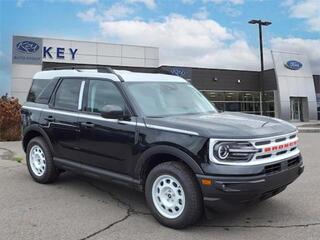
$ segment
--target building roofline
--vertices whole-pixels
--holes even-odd
[[[195,69],[208,70],[225,71],[244,72],[259,73],[261,72],[258,70],[246,70],[230,69],[217,68],[201,67],[196,67],[180,66],[166,65],[162,65],[160,66],[159,67],[159,68],[164,67],[182,68],[191,69]],[[266,69],[264,70],[265,72],[268,71],[276,70],[273,68],[269,68],[271,69]]]

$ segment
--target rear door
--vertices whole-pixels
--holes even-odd
[[[85,92],[84,105],[85,105],[83,113],[79,116],[80,132],[80,139],[79,146],[81,150],[79,157],[86,165],[88,165],[125,174],[128,174],[134,153],[136,124],[136,117],[131,117],[125,120],[103,118],[100,113],[105,105],[114,105],[119,106],[126,112],[130,112],[120,88],[117,87],[114,82],[106,80],[90,79]]]
[[[79,154],[78,148],[79,134],[80,129],[79,128],[78,121],[79,109],[81,109],[83,91],[85,84],[85,80],[76,78],[63,78],[60,82],[52,99],[49,110],[43,112],[43,119],[47,121],[49,134],[53,145],[55,157],[79,162],[78,154]]]

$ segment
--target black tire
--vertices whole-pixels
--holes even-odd
[[[199,185],[196,179],[194,174],[182,163],[178,162],[164,162],[153,168],[147,177],[145,185],[145,195],[147,203],[154,217],[162,224],[168,227],[178,229],[184,228],[193,224],[197,222],[201,216],[203,212],[203,203],[202,196]],[[180,215],[175,218],[170,218],[166,217],[160,213],[155,205],[152,194],[153,184],[157,185],[155,182],[160,176],[164,176],[167,175],[171,176],[178,180],[183,190],[185,197],[185,206],[182,211]]]
[[[50,183],[55,181],[59,175],[59,170],[54,166],[52,154],[47,144],[42,137],[36,137],[32,139],[31,139],[27,146],[26,157],[27,166],[30,174],[35,181],[43,184]],[[43,173],[40,177],[34,172],[31,166],[30,157],[30,153],[31,149],[35,146],[36,146],[40,147],[44,155],[45,159],[45,168]]]

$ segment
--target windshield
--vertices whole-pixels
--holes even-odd
[[[150,117],[161,117],[174,115],[193,114],[216,112],[218,112],[209,101],[197,90],[189,83],[165,82],[132,82],[126,84],[128,90],[138,105],[145,116]]]

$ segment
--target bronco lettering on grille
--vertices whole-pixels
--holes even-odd
[[[279,145],[275,146],[269,147],[264,148],[264,152],[269,152],[273,151],[282,150],[286,149],[290,147],[294,147],[296,146],[298,141],[296,140],[297,141],[293,141],[289,143]]]

